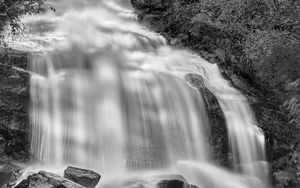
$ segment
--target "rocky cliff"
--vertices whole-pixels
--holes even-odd
[[[246,96],[256,116],[258,125],[264,132],[266,137],[267,153],[272,169],[272,181],[278,187],[291,187],[296,186],[300,179],[300,175],[296,172],[300,170],[300,157],[299,153],[300,125],[299,117],[300,107],[300,86],[300,58],[299,54],[300,46],[299,19],[300,11],[296,8],[299,4],[288,1],[282,1],[275,10],[271,1],[245,3],[241,1],[218,1],[214,2],[202,1],[175,0],[168,4],[163,4],[163,0],[136,1],[132,0],[141,23],[161,34],[168,40],[169,44],[181,48],[189,48],[197,53],[210,62],[218,64],[224,77]],[[225,133],[222,127],[222,114],[209,110],[210,116],[214,118],[213,124],[215,137],[219,137]],[[227,150],[221,150],[216,148],[225,148],[212,139],[214,146],[218,151],[215,156],[222,156],[227,155]]]
[[[28,54],[26,53],[14,51],[6,51],[2,50],[0,54],[0,156],[5,158],[6,157],[14,159],[20,161],[24,161],[28,159],[29,153],[29,144],[28,140],[29,130],[29,107],[30,103],[29,82],[29,74],[25,71],[28,66],[27,62]]]

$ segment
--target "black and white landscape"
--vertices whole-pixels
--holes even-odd
[[[0,0],[0,187],[33,188],[79,188],[83,187],[120,188],[298,188],[300,184],[300,29],[300,2],[292,0],[271,1],[267,0],[115,0]]]

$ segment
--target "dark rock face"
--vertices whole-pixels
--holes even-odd
[[[9,183],[9,181],[11,178],[13,174],[13,172],[1,172],[0,170],[0,187],[4,187],[5,186],[8,181]]]
[[[19,172],[20,168],[6,161],[7,159],[0,158],[0,161],[5,163],[7,164],[1,164],[0,162],[0,187],[2,188],[11,187],[15,185],[16,185],[16,183],[17,179],[20,174]]]
[[[99,183],[101,176],[97,173],[89,170],[72,167],[68,167],[64,172],[64,178],[68,179],[81,185],[89,188],[93,188]]]
[[[211,125],[210,130],[211,135],[209,137],[209,142],[212,149],[211,153],[212,153],[213,158],[222,165],[225,166],[230,167],[231,162],[230,161],[228,153],[229,153],[229,149],[225,118],[222,110],[217,99],[205,86],[205,84],[201,75],[193,74],[187,74],[185,77],[188,82],[194,87],[198,89],[205,101],[205,105],[206,107],[210,125]]]
[[[186,187],[185,183],[186,184],[185,182],[178,180],[164,180],[160,181],[157,185],[158,188],[184,188]]]
[[[29,89],[30,75],[25,71],[27,68],[27,58],[28,54],[20,52],[13,52],[3,53],[2,54],[0,50],[0,155],[6,154],[16,160],[23,161],[28,159],[29,154],[28,150],[29,146],[27,135],[29,128],[29,112],[30,94]]]
[[[84,188],[84,187],[76,183],[66,179],[54,174],[42,171],[41,170],[38,174],[34,174],[30,176],[25,180],[24,180],[18,185],[14,188]]]
[[[173,5],[174,0],[167,0],[169,1],[163,0],[131,0],[132,5],[136,8],[142,8],[159,9],[166,9]]]

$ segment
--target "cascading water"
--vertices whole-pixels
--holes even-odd
[[[56,14],[51,13],[25,19],[26,24],[35,32],[27,38],[17,41],[11,46],[32,50],[31,65],[32,76],[31,83],[32,107],[32,152],[44,167],[59,167],[71,164],[96,170],[108,176],[125,174],[147,170],[174,173],[182,173],[188,180],[201,188],[210,187],[232,187],[236,188],[267,187],[267,166],[264,151],[264,136],[255,125],[255,120],[245,98],[228,84],[222,77],[217,66],[209,63],[198,56],[187,51],[174,49],[167,46],[164,38],[137,24],[127,1],[93,1],[61,1]],[[217,98],[225,116],[234,165],[239,174],[227,171],[215,165],[209,158],[207,139],[209,128],[205,106],[200,92],[187,83],[185,76],[192,73],[201,76],[205,85]],[[48,28],[37,35],[37,24],[43,28]]]

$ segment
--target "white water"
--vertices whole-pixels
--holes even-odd
[[[107,188],[112,182],[108,181],[109,177],[140,173],[148,175],[145,171],[159,173],[180,173],[186,177],[188,181],[202,188],[211,187],[232,187],[236,188],[267,187],[267,167],[264,148],[264,135],[255,127],[256,123],[246,99],[222,77],[217,66],[186,50],[174,49],[166,45],[164,38],[139,25],[135,20],[135,16],[127,3],[120,4],[115,1],[100,1],[62,1],[57,7],[59,12],[24,18],[26,23],[35,32],[29,32],[26,38],[16,40],[12,45],[16,48],[33,50],[31,71],[33,72],[31,81],[32,109],[32,152],[44,168],[61,168],[67,165],[73,165],[93,169],[107,177]],[[215,165],[208,151],[209,126],[202,95],[186,81],[184,76],[189,73],[201,75],[205,86],[216,96],[225,116],[235,171],[229,172]],[[153,187],[151,183],[147,186]]]

